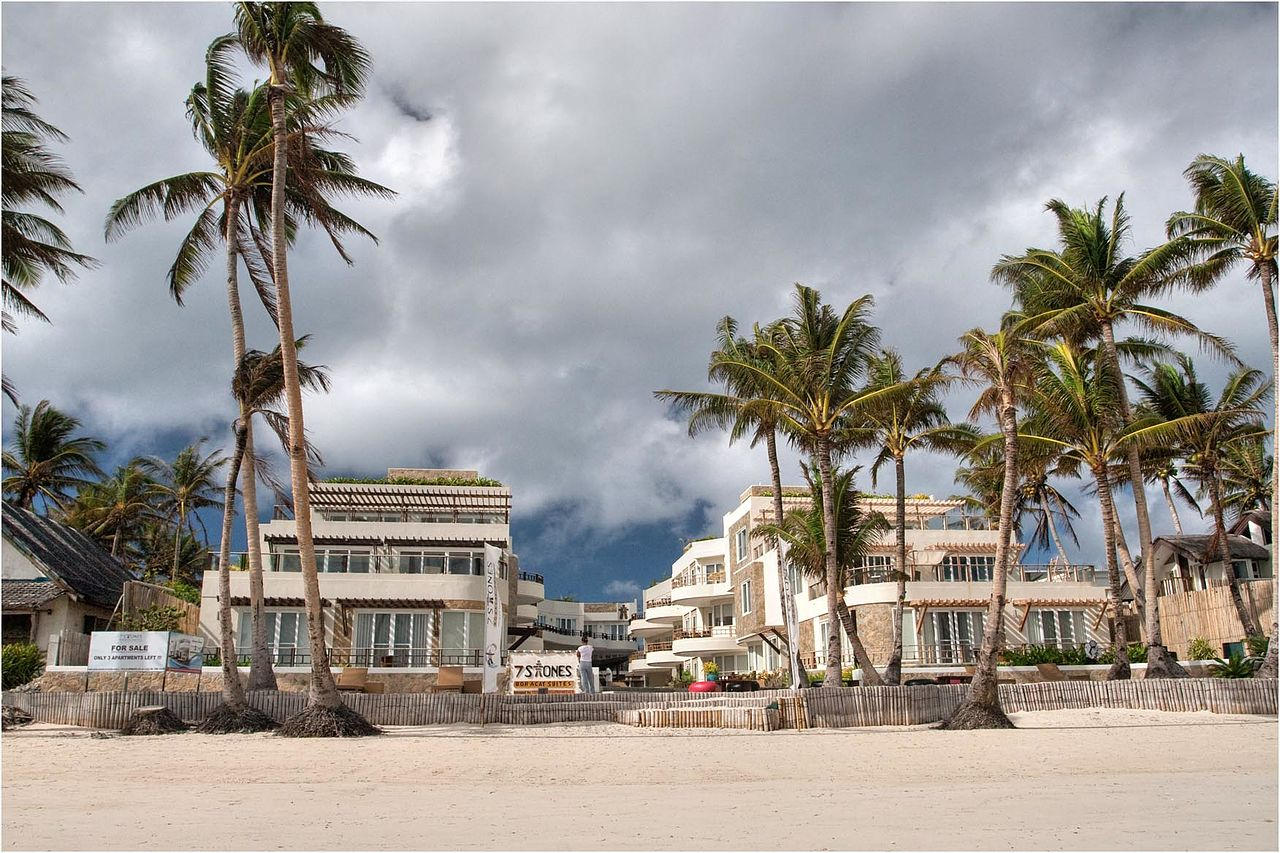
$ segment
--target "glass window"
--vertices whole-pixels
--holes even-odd
[[[445,554],[424,554],[422,558],[423,569],[423,573],[430,574],[445,574],[446,560]]]
[[[418,552],[401,552],[398,554],[397,569],[398,573],[413,574],[423,574],[423,555]]]
[[[468,553],[455,553],[448,554],[448,573],[458,575],[467,575],[471,574],[471,555]]]
[[[271,570],[283,572],[300,572],[301,568],[300,555],[296,549],[275,551],[271,555]]]
[[[747,559],[748,545],[748,532],[745,527],[738,530],[736,534],[736,560],[741,563]]]
[[[741,611],[744,615],[750,613],[752,608],[751,599],[751,594],[752,588],[750,580],[746,580],[741,583],[740,589]]]

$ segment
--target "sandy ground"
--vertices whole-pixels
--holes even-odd
[[[1018,732],[947,732],[910,728],[763,733],[641,730],[601,723],[517,729],[505,726],[400,728],[385,737],[355,741],[295,741],[268,736],[90,737],[87,730],[41,724],[3,735],[3,849],[760,849],[1277,849],[1277,723],[1275,718],[1095,710],[1015,714]]]

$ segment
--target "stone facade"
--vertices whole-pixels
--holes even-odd
[[[856,616],[858,635],[873,663],[878,666],[887,665],[892,651],[893,644],[892,605],[886,604],[876,604],[851,608]],[[845,661],[846,665],[852,665],[852,662]]]

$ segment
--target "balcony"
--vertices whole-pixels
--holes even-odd
[[[342,651],[326,650],[330,667],[345,667],[349,666],[391,668],[436,668],[443,666],[482,667],[483,652],[479,650],[454,649],[446,650],[431,650],[381,647],[377,648],[356,648]],[[272,663],[278,667],[309,667],[312,660],[308,648],[285,648],[272,649]],[[204,652],[204,666],[220,666],[220,651],[215,648]],[[251,663],[251,649],[241,648],[236,650],[238,666],[248,667]],[[508,652],[503,652],[503,663],[508,658]]]
[[[1010,565],[1008,572],[1008,583],[1076,583],[1093,584],[1097,572],[1093,565],[1028,564]],[[906,567],[907,581],[914,582],[991,583],[993,567],[981,565],[950,564],[945,562],[940,564],[926,564],[908,563]],[[876,566],[867,568],[855,569],[851,572],[851,585],[860,585],[897,582],[897,575],[892,566]]]
[[[516,610],[514,616],[514,622],[518,625],[531,625],[537,621],[538,613],[538,609],[536,604],[517,604]]]
[[[685,662],[685,658],[675,655],[672,651],[672,642],[655,642],[653,643],[646,643],[644,661],[647,666],[668,670],[679,668]]]
[[[671,624],[642,618],[632,619],[629,625],[629,632],[633,637],[648,638],[670,634],[672,630]]]
[[[738,644],[735,625],[722,625],[702,629],[687,631],[678,628],[673,634],[672,652],[679,657],[688,658],[727,654],[738,654],[745,650]]]
[[[520,604],[536,604],[545,599],[544,577],[540,574],[520,571],[517,577],[517,599]]]
[[[662,623],[669,626],[680,622],[687,611],[686,607],[674,605],[670,597],[646,601],[643,616],[644,621]]]
[[[705,606],[721,599],[732,597],[732,591],[725,570],[707,571],[696,569],[684,572],[673,578],[671,597],[672,603],[689,607]]]

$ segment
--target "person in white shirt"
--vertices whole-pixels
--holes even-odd
[[[592,663],[593,649],[588,636],[584,634],[583,643],[577,650],[577,655],[579,663],[579,679],[583,693],[596,693],[594,682]]]

